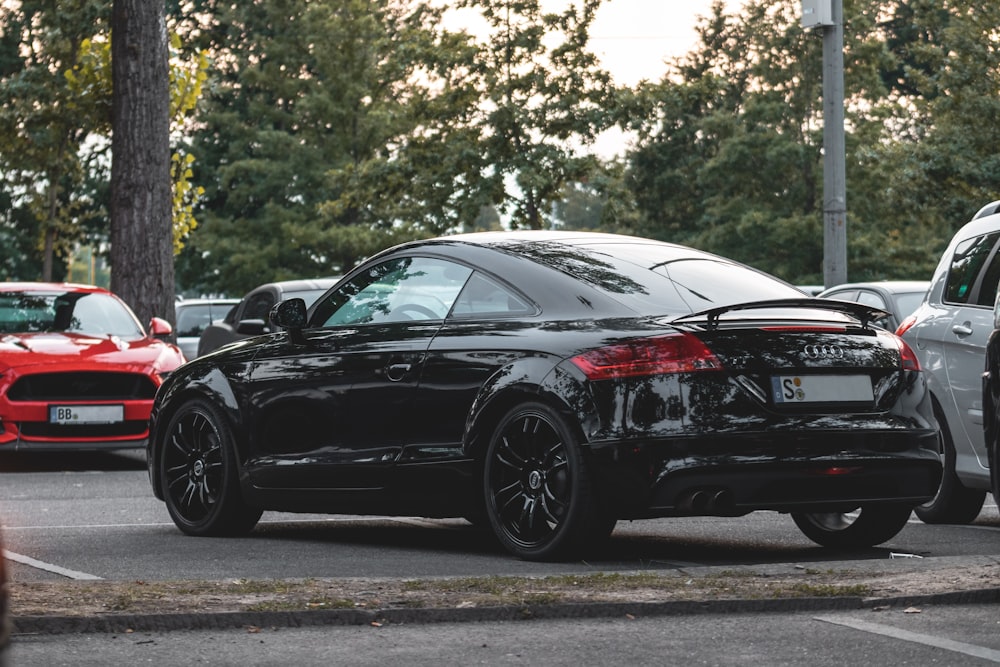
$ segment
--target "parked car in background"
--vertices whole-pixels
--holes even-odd
[[[941,428],[941,453],[945,468],[940,489],[933,500],[915,509],[917,516],[927,523],[969,523],[977,517],[991,488],[989,460],[984,437],[983,371],[986,365],[986,345],[994,326],[994,307],[1000,275],[1000,214],[993,213],[997,207],[992,204],[982,210],[953,236],[935,271],[926,298],[914,313],[905,319],[897,331],[915,351],[927,375],[935,412]]]
[[[221,320],[239,303],[239,299],[187,299],[180,301],[175,305],[176,317],[176,340],[186,359],[190,360],[197,356],[199,339],[202,333],[209,325]]]
[[[283,281],[262,284],[246,294],[224,318],[205,327],[199,338],[196,356],[201,356],[232,342],[254,336],[270,333],[268,315],[271,308],[280,301],[289,298],[301,298],[310,305],[330,287],[336,283],[337,277]]]
[[[895,331],[905,318],[916,310],[922,301],[930,285],[930,281],[876,281],[870,282],[846,283],[824,290],[818,294],[819,297],[851,301],[868,305],[884,310],[889,314],[876,323],[891,331]]]
[[[152,318],[148,334],[129,307],[113,293],[97,287],[73,284],[0,282],[0,450],[71,450],[141,448],[145,446],[153,397],[163,378],[185,361],[180,349],[163,339],[173,334],[170,324],[159,318]]]
[[[731,260],[682,246],[611,233],[524,232],[459,235],[405,244],[378,254],[356,268],[308,309],[302,299],[283,300],[271,314],[278,332],[238,343],[183,365],[158,392],[147,456],[153,489],[181,531],[197,536],[250,532],[264,510],[463,517],[490,527],[508,552],[525,559],[576,558],[609,535],[617,520],[672,516],[739,516],[758,510],[786,512],[809,539],[831,547],[870,546],[891,539],[906,523],[914,506],[931,498],[939,484],[938,431],[917,359],[900,337],[871,323],[884,312],[856,303],[808,297],[791,285]]]
[[[10,667],[10,648],[12,627],[10,601],[10,581],[7,560],[4,556],[4,552],[2,540],[0,540],[0,667]]]

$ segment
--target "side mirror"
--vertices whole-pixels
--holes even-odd
[[[307,324],[307,309],[304,300],[300,298],[293,298],[280,302],[271,309],[269,316],[271,323],[276,327],[281,329],[296,330],[302,329]]]
[[[169,322],[159,317],[152,317],[149,326],[150,334],[154,337],[158,337],[169,336],[174,332]]]

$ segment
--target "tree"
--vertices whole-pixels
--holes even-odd
[[[107,25],[108,15],[102,3],[82,1],[62,4],[57,9],[49,2],[27,0],[0,5],[0,22],[4,27],[0,48],[0,171],[4,175],[1,213],[6,224],[20,237],[16,243],[3,244],[3,278],[52,280],[64,277],[66,268],[55,258],[64,258],[103,211],[102,203],[83,187],[88,172],[80,150],[102,112],[98,102],[77,96],[63,74],[75,64],[87,39]]]
[[[599,162],[586,148],[603,131],[614,123],[615,90],[607,72],[600,68],[598,59],[589,49],[589,29],[602,0],[581,0],[570,3],[559,13],[543,11],[540,0],[461,0],[457,6],[480,10],[491,30],[478,55],[474,71],[481,99],[476,125],[480,128],[487,189],[493,203],[510,216],[512,224],[537,229],[550,225],[553,205],[561,199],[565,187],[583,181],[598,171]]]
[[[701,43],[690,55],[675,62],[662,83],[636,92],[641,100],[654,102],[655,114],[645,115],[638,149],[630,156],[626,181],[640,209],[639,230],[650,235],[687,243],[735,257],[796,282],[818,282],[821,276],[821,111],[820,35],[802,31],[797,22],[801,3],[791,0],[747,0],[738,14],[728,15],[720,3],[699,27]],[[1000,163],[994,152],[1000,129],[1000,51],[996,37],[1000,7],[965,0],[944,5],[918,0],[850,0],[845,3],[845,69],[847,145],[848,255],[851,280],[929,277],[953,230],[995,195]]]
[[[111,41],[113,93],[112,113],[111,226],[111,289],[128,302],[144,324],[155,314],[174,320],[174,281],[170,155],[170,110],[168,50],[164,3],[145,0],[114,0]]]
[[[192,144],[197,156],[194,179],[206,189],[198,213],[199,225],[178,262],[184,285],[197,291],[241,294],[263,281],[341,273],[362,258],[398,241],[445,230],[477,215],[482,202],[473,195],[482,164],[475,133],[464,120],[476,107],[475,91],[465,81],[472,52],[465,36],[442,30],[439,9],[417,0],[290,0],[286,2],[238,3],[217,7],[212,27],[205,32],[215,57],[212,78]]]

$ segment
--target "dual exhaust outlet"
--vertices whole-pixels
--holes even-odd
[[[733,495],[728,489],[717,489],[697,489],[684,493],[677,504],[677,509],[682,512],[693,515],[726,515],[733,514],[735,510]]]

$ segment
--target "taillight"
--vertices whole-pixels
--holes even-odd
[[[895,337],[899,348],[901,359],[901,366],[903,370],[920,371],[920,366],[919,361],[915,353],[906,341],[897,335]]]
[[[712,351],[698,338],[691,333],[681,333],[631,340],[587,351],[569,359],[591,380],[601,380],[637,376],[719,370],[723,367]]]
[[[895,332],[896,336],[901,336],[909,329],[915,324],[917,319],[915,315],[910,315],[903,320],[897,328]]]

